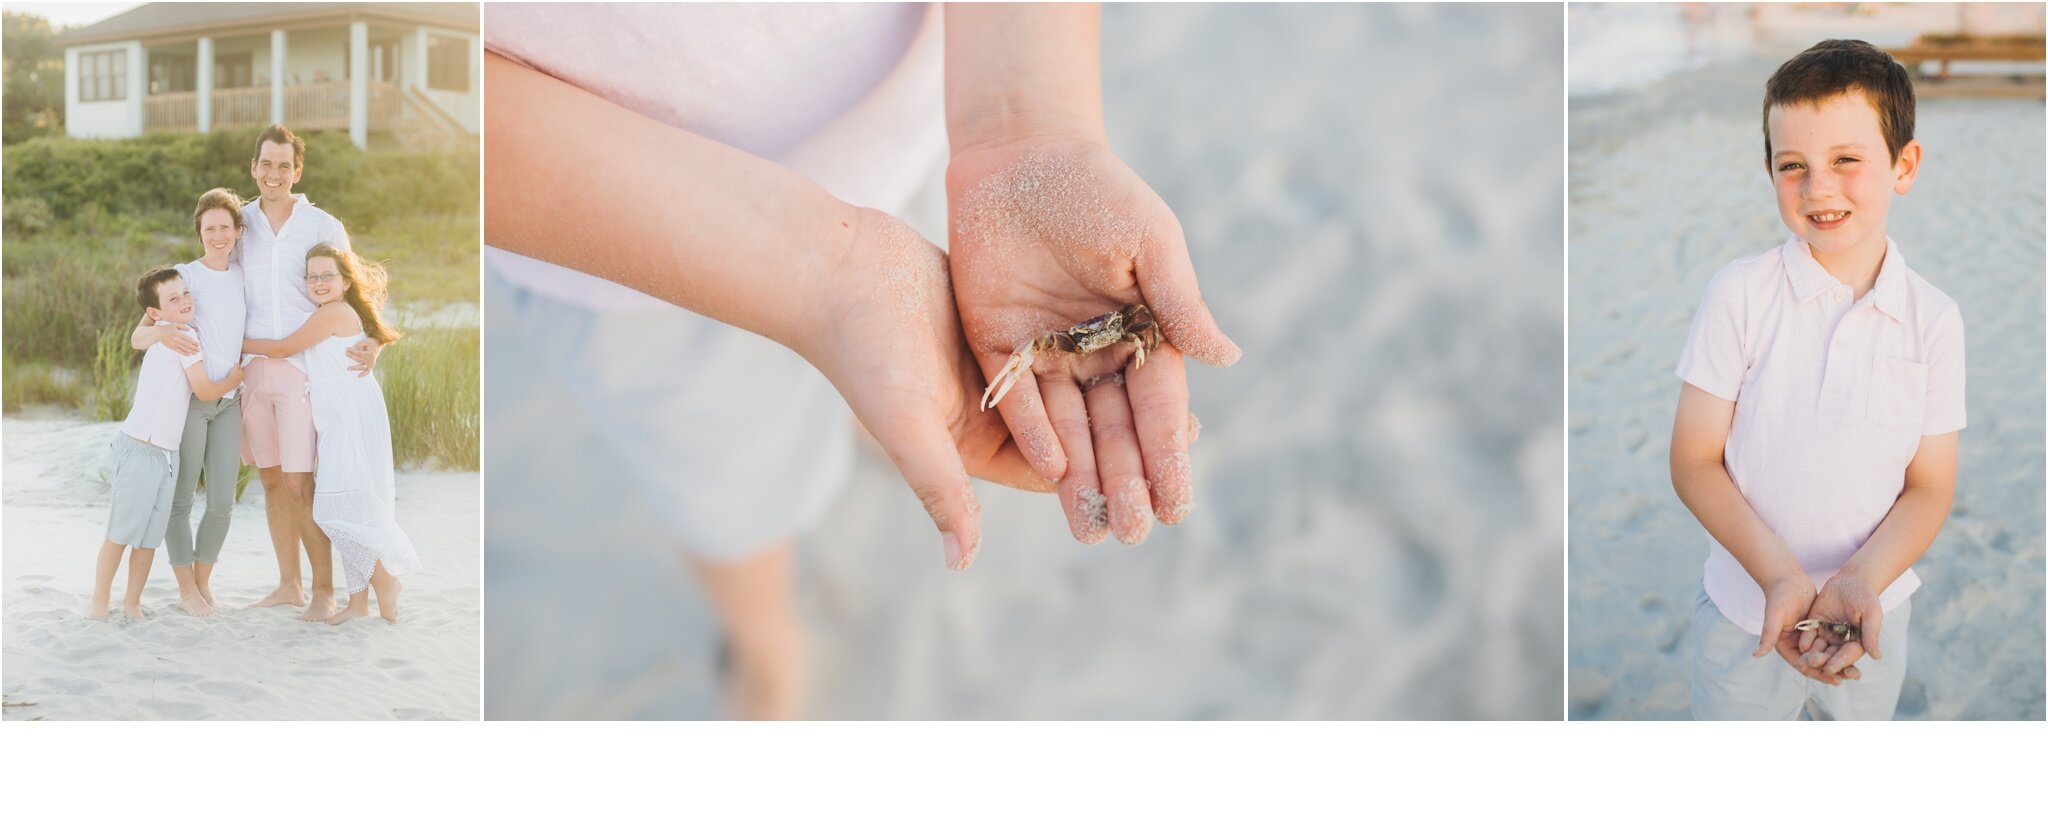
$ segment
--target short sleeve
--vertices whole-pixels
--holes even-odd
[[[203,353],[195,353],[193,354],[178,354],[179,369],[182,371],[195,364],[203,361]]]
[[[1748,367],[1747,348],[1744,337],[1746,311],[1741,273],[1731,268],[1718,272],[1710,282],[1692,324],[1675,373],[1680,379],[1724,400],[1736,402]]]
[[[349,237],[341,221],[329,214],[327,224],[320,241],[331,244],[344,251],[353,251],[350,245]]]
[[[1963,327],[1958,306],[1951,305],[1932,326],[1925,348],[1928,369],[1926,414],[1922,436],[1930,436],[1957,431],[1966,426],[1965,389],[1965,348]]]

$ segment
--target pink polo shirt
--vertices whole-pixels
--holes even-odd
[[[1876,283],[1861,300],[1819,265],[1805,242],[1795,237],[1774,250],[1730,263],[1711,278],[1675,373],[1686,382],[1736,404],[1723,459],[1736,487],[1767,526],[1786,543],[1817,586],[1823,586],[1875,531],[1903,489],[1904,473],[1923,437],[1953,432],[1965,427],[1963,327],[1957,304],[1910,268],[1890,240]],[[1762,633],[1763,592],[1731,554],[1709,535],[1710,553],[1704,568],[1704,589],[1725,617],[1752,635]],[[1910,568],[1880,595],[1887,612],[1905,601],[1920,583]]]

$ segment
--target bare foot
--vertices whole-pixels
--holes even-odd
[[[369,613],[368,604],[370,594],[366,591],[354,594],[350,597],[346,607],[326,619],[327,624],[337,626],[357,617],[367,617]]]
[[[314,595],[310,604],[302,615],[302,620],[310,622],[322,622],[335,615],[336,611],[333,593],[320,593]]]
[[[209,607],[218,611],[219,607],[213,595],[207,587],[201,586],[199,592],[200,596]]]
[[[132,621],[141,621],[146,619],[142,607],[138,604],[130,604],[124,603],[123,611],[126,617]]]
[[[399,579],[394,576],[385,575],[388,582],[380,586],[373,578],[372,584],[378,603],[378,615],[390,623],[397,624],[399,617],[399,596],[403,587]]]
[[[109,615],[108,605],[105,603],[90,603],[87,615],[89,619],[98,620],[104,620],[108,619]]]
[[[206,617],[214,614],[214,609],[203,596],[196,596],[188,598],[181,599],[178,604],[179,609],[189,615],[199,617]]]
[[[296,586],[281,586],[252,605],[250,608],[267,608],[281,605],[304,606],[307,602],[304,590]]]

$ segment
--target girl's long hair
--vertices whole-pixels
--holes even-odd
[[[344,298],[360,317],[366,336],[389,345],[402,335],[386,323],[381,316],[381,309],[387,297],[388,274],[382,266],[328,243],[320,243],[309,249],[305,261],[325,257],[335,261],[338,270],[346,282]]]

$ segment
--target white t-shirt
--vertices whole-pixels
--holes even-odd
[[[200,331],[199,338],[209,378],[217,381],[225,378],[233,366],[239,362],[247,315],[244,279],[240,265],[231,260],[226,271],[215,271],[199,260],[177,265],[194,303],[195,317],[192,325]],[[233,398],[239,391],[239,387],[225,396]]]
[[[888,211],[900,209],[942,164],[947,146],[944,121],[942,18],[938,7],[915,4],[505,4],[493,6],[484,41],[488,49],[650,118],[779,163],[806,176],[846,203]],[[517,285],[569,303],[603,311],[663,309],[669,304],[622,286],[563,267],[487,248],[489,267]]]
[[[1735,486],[1764,523],[1789,546],[1816,586],[1823,586],[1876,530],[1904,488],[1904,473],[1923,437],[1953,432],[1965,427],[1963,327],[1957,304],[1911,269],[1890,240],[1876,283],[1860,301],[1813,258],[1807,244],[1795,236],[1774,250],[1728,264],[1711,279],[1675,373],[1686,382],[1736,404],[1723,458]],[[1710,553],[1704,569],[1704,589],[1725,617],[1753,635],[1762,632],[1763,592],[1730,553],[1709,535]],[[1920,583],[1910,568],[1880,595],[1887,611],[1904,602]]]
[[[145,352],[135,387],[132,408],[119,429],[123,434],[173,452],[179,448],[192,392],[185,370],[202,359],[202,354],[182,355],[159,343],[151,346]],[[200,344],[205,348],[205,338],[202,331]]]
[[[283,339],[302,326],[316,308],[304,283],[306,253],[318,243],[328,243],[345,250],[350,249],[347,233],[339,220],[315,206],[302,194],[293,194],[296,204],[291,215],[279,231],[273,233],[257,199],[244,205],[245,228],[238,245],[237,256],[244,282],[247,313],[245,336],[256,339]],[[286,359],[304,371],[304,352]]]

